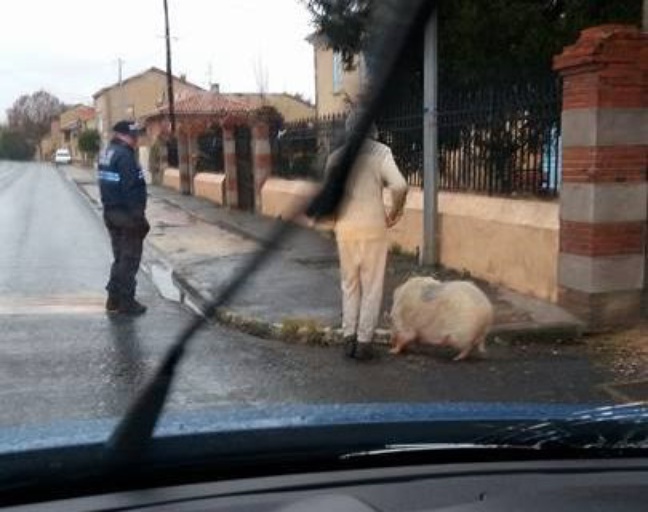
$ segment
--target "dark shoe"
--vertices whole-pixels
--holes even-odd
[[[136,299],[131,299],[120,305],[118,312],[121,314],[136,316],[142,315],[147,312],[147,307],[135,300]]]
[[[357,342],[353,358],[359,361],[367,361],[371,360],[375,358],[375,353],[373,347],[371,343],[363,343]]]
[[[346,357],[360,361],[368,361],[374,359],[375,354],[371,343],[358,343],[356,336],[349,336],[344,338],[344,352]]]
[[[109,296],[106,302],[105,309],[106,307],[106,312],[109,314],[117,314],[119,311],[119,302],[117,298],[113,296]]]
[[[343,338],[344,355],[349,358],[353,358],[356,350],[357,340],[356,335],[350,335],[352,336],[347,336]]]

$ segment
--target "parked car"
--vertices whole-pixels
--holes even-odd
[[[58,149],[55,154],[54,159],[54,163],[57,165],[64,164],[66,165],[71,163],[72,159],[71,155],[68,149]]]

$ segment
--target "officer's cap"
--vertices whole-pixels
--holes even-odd
[[[123,120],[116,123],[113,127],[113,131],[124,135],[128,135],[133,137],[137,137],[143,133],[144,129],[134,121]]]

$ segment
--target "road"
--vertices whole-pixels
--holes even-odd
[[[146,276],[140,273],[140,299],[150,307],[148,314],[138,319],[109,319],[104,312],[104,286],[110,262],[108,239],[100,219],[72,183],[50,165],[0,162],[0,401],[0,426],[34,424],[73,419],[119,417],[191,313],[180,304],[163,299]],[[386,356],[376,363],[362,365],[342,359],[339,347],[312,347],[259,339],[212,324],[199,333],[182,365],[168,405],[170,410],[198,409],[237,404],[368,402],[385,401],[454,401],[579,402],[610,401],[610,397],[597,386],[606,379],[578,346],[492,346],[488,358],[454,365],[447,358],[411,355],[396,359]]]

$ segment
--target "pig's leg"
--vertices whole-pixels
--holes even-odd
[[[486,354],[486,336],[482,336],[480,340],[478,342],[477,347],[480,354]]]
[[[470,353],[474,347],[474,344],[471,343],[456,356],[454,357],[453,361],[460,361],[465,359]]]
[[[400,354],[406,347],[408,345],[414,341],[416,337],[416,333],[409,331],[404,332],[392,333],[391,339],[392,347],[389,352],[392,354]]]

